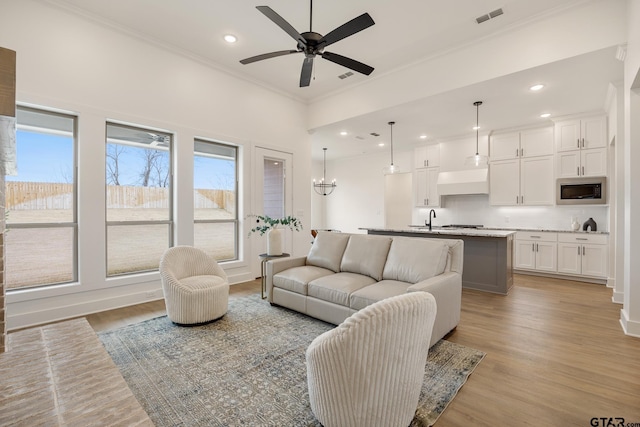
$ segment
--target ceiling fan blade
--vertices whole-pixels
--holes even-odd
[[[363,30],[375,24],[375,23],[368,13],[364,13],[330,32],[322,38],[318,44],[321,49],[343,39]]]
[[[297,30],[283,18],[272,9],[267,6],[256,6],[256,8],[271,20],[288,34],[296,41],[306,47],[307,42]]]
[[[351,69],[355,71],[366,75],[370,75],[374,71],[373,67],[347,57],[337,54],[329,52],[324,52],[319,54],[325,59],[335,63]]]
[[[241,60],[240,59],[240,63],[245,64],[245,65],[251,63],[263,60],[272,58],[301,52],[297,50],[282,50],[284,51],[279,51],[258,55]]]
[[[300,79],[300,87],[306,87],[310,85],[313,67],[313,57],[305,57],[302,67]]]

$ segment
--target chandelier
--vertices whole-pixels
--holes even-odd
[[[313,183],[314,189],[317,194],[325,196],[329,195],[333,192],[336,187],[336,180],[334,179],[329,183],[326,182],[326,153],[327,149],[326,146],[323,150],[324,159],[323,160],[323,177],[318,183],[314,178]]]

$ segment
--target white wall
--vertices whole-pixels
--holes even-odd
[[[625,145],[624,149],[625,177],[624,199],[620,208],[624,209],[624,301],[620,319],[623,327],[628,334],[640,337],[640,262],[640,203],[640,170],[637,166],[640,161],[640,25],[640,0],[628,0],[627,22],[628,30],[628,44],[625,65],[624,89],[625,93],[624,111],[625,125]]]
[[[115,120],[167,130],[175,135],[176,244],[193,243],[193,139],[197,136],[237,144],[240,148],[243,187],[240,194],[241,216],[252,212],[252,198],[250,158],[254,146],[259,145],[292,153],[295,165],[293,171],[294,192],[292,213],[301,214],[305,229],[309,229],[310,209],[310,146],[305,126],[306,118],[305,105],[158,46],[42,2],[30,0],[2,1],[0,17],[0,45],[17,51],[17,102],[61,109],[79,116],[79,284],[7,294],[9,329],[145,301],[149,292],[161,298],[158,272],[118,278],[105,279],[105,212],[104,185],[105,167],[104,148],[106,120]],[[253,279],[258,260],[248,258],[247,224],[241,223],[241,260],[223,265],[232,282]],[[302,233],[294,233],[293,254],[307,253],[309,239]]]

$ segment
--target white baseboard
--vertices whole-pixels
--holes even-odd
[[[624,293],[622,292],[615,292],[615,290],[612,294],[612,301],[613,303],[622,304],[624,303]]]
[[[640,338],[640,322],[634,321],[629,320],[627,312],[623,309],[619,311],[621,312],[620,321],[621,325],[625,334],[631,336]]]

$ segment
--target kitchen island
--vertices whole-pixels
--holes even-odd
[[[506,295],[513,284],[513,244],[515,231],[503,230],[461,228],[441,228],[435,227],[431,230],[423,226],[416,226],[400,229],[360,228],[370,234],[430,238],[439,238],[460,239],[464,241],[464,252],[462,284],[463,288],[473,289]]]

